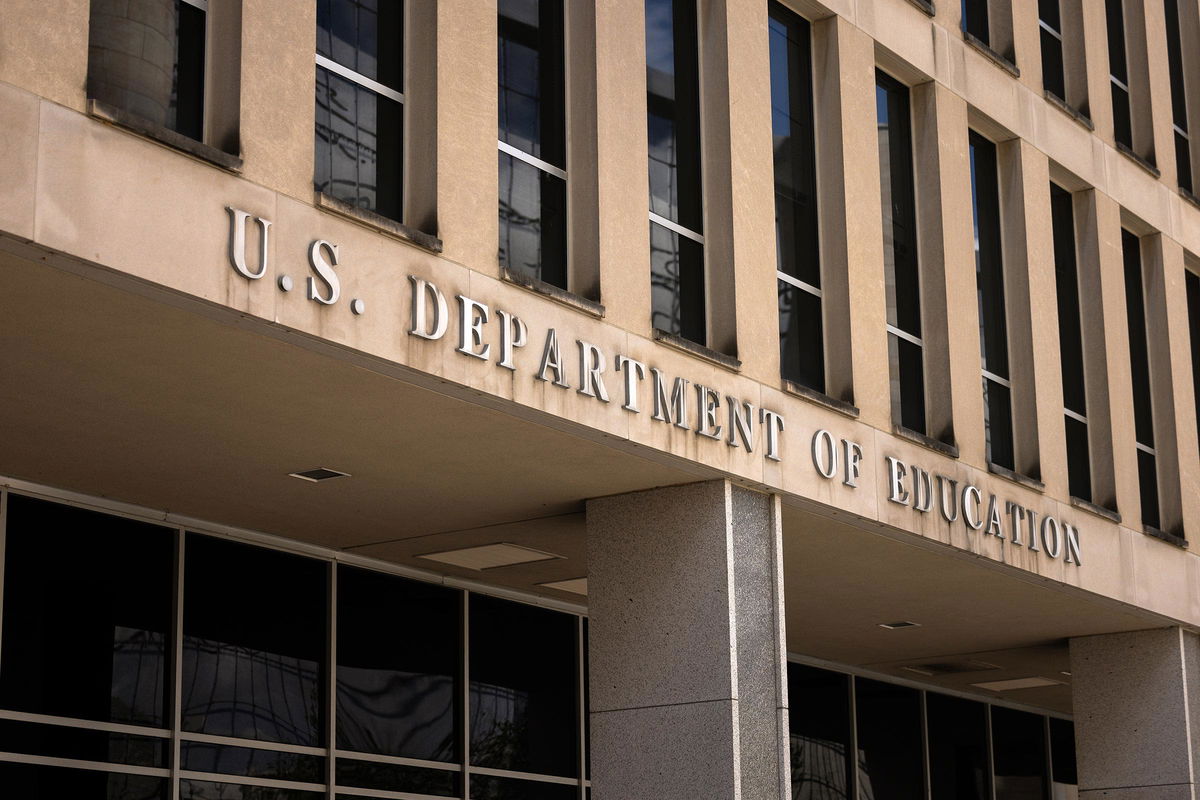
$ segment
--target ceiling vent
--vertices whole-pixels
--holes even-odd
[[[1032,677],[977,683],[971,683],[972,686],[990,691],[1001,692],[1061,685],[1064,682],[1037,676]]]
[[[478,571],[554,559],[562,558],[562,556],[510,543],[496,543],[486,545],[418,555],[416,557]]]
[[[289,476],[312,482],[320,482],[341,477],[351,477],[348,473],[321,467],[313,469],[299,472],[289,473]]]
[[[917,627],[921,627],[920,623],[909,621],[894,621],[896,622],[880,623],[878,626],[889,630],[894,630]]]
[[[587,577],[578,578],[542,583],[537,585],[547,588],[583,596],[587,596]]]
[[[927,677],[935,677],[958,674],[996,670],[1000,669],[1000,666],[985,661],[968,660],[935,662],[903,666],[901,669]]]

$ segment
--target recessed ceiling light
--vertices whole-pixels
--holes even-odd
[[[496,543],[486,545],[418,555],[417,557],[479,571],[495,568],[561,558],[562,556],[510,543]]]
[[[894,621],[896,622],[880,623],[879,627],[891,630],[895,630],[916,627],[921,627],[920,623],[909,621]]]
[[[1073,674],[1069,671],[1061,671],[1060,674],[1069,677]]]
[[[1063,682],[1038,676],[1032,677],[976,683],[970,685],[992,691],[1000,692],[1060,685]]]
[[[565,592],[583,596],[587,596],[587,577],[577,578],[536,584],[540,586]]]
[[[299,472],[289,473],[289,476],[312,482],[319,482],[335,478],[351,476],[347,473],[322,467]]]
[[[995,670],[1001,669],[998,665],[987,662],[967,659],[959,661],[949,661],[915,664],[903,666],[901,669],[919,674],[928,677]]]

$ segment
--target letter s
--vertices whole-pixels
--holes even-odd
[[[310,276],[307,280],[307,295],[309,299],[328,305],[336,303],[340,296],[340,281],[332,267],[338,264],[338,246],[323,240],[315,240],[310,247],[309,254],[310,264],[317,277]],[[317,291],[317,285],[318,277],[328,290],[328,295],[324,297]],[[322,249],[327,250],[332,258],[327,262],[322,253]]]

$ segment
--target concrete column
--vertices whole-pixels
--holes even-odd
[[[1197,771],[1200,766],[1200,637],[1177,628],[1169,628],[1071,639],[1070,650],[1080,800],[1193,800],[1197,795]]]
[[[882,219],[880,205],[879,141],[875,100],[875,52],[873,39],[846,19],[836,15],[813,24],[813,70],[817,78],[815,99],[819,203],[822,209],[819,232],[822,266],[824,335],[828,395],[860,407],[862,422],[890,431],[892,420],[886,328],[886,293],[884,284]]]
[[[587,505],[589,584],[592,791],[596,800],[790,799],[780,509],[778,498],[737,487],[726,481],[714,481],[591,500]]]

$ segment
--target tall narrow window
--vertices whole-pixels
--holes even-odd
[[[1066,101],[1063,30],[1060,0],[1038,0],[1042,71],[1044,89],[1053,94],[1061,100]]]
[[[1073,497],[1092,501],[1088,427],[1080,297],[1074,227],[1073,201],[1071,193],[1051,183],[1050,188],[1060,347],[1060,358],[1063,389],[1063,407],[1067,454],[1069,492]]]
[[[990,23],[988,9],[988,0],[961,0],[962,29],[985,44],[990,44]]]
[[[923,342],[921,335],[920,279],[918,266],[910,104],[908,88],[881,72],[877,72],[876,91],[881,182],[881,198],[885,277],[887,293],[887,327],[894,421],[913,431],[926,434]]]
[[[645,0],[649,166],[649,203],[652,301],[652,324],[656,328],[703,345],[706,341],[706,314],[699,93],[698,39],[696,0]]]
[[[317,22],[315,156],[315,189],[340,201],[400,221],[403,194],[402,177],[403,83],[403,3],[397,2],[376,3],[369,0],[317,0]]]
[[[1126,48],[1123,0],[1105,0],[1111,88],[1115,141],[1133,149],[1133,128],[1131,112],[1129,83]]]
[[[1141,244],[1138,237],[1126,230],[1122,230],[1122,241],[1132,384],[1134,405],[1134,415],[1139,483],[1143,525],[1155,528],[1161,527],[1157,472],[1157,457],[1153,416],[1153,405],[1149,361]]]
[[[1012,404],[1012,388],[1009,369],[1005,290],[1001,239],[996,145],[973,131],[969,133],[979,319],[987,458],[989,462],[1011,470],[1015,464]]]
[[[1190,150],[1190,140],[1188,120],[1188,102],[1183,61],[1183,43],[1178,4],[1178,0],[1164,0],[1167,40],[1167,46],[1172,105],[1173,131],[1175,145],[1178,186],[1191,194],[1194,188]]]
[[[819,253],[810,26],[808,22],[777,3],[769,5],[769,36],[777,250],[777,267],[782,377],[821,392],[826,390],[822,311],[822,286]]]
[[[567,289],[566,214],[566,147],[564,97],[564,10],[562,0],[500,0],[498,5],[499,145],[499,256],[501,265],[511,271]]]
[[[179,0],[130,6],[120,0],[92,0],[90,8],[88,55],[88,94],[91,98],[196,140],[204,139],[205,54],[208,0]]]
[[[1200,275],[1190,271],[1185,271],[1185,277],[1188,311],[1190,342],[1192,361],[1192,373],[1197,429],[1200,434]]]

